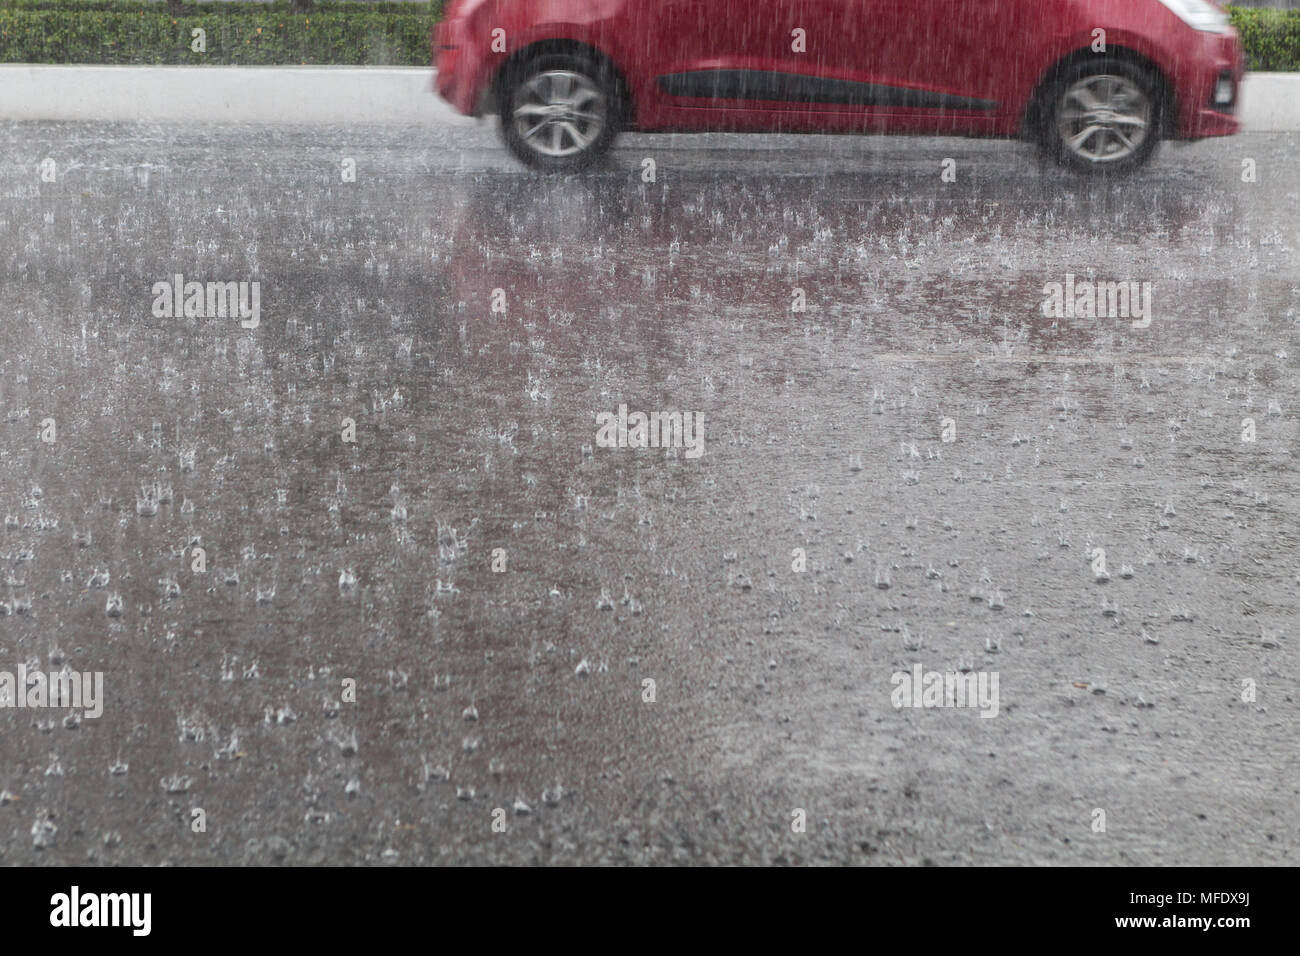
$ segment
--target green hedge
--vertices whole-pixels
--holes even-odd
[[[272,10],[284,12],[290,9],[290,0],[274,0],[270,2],[255,2],[251,0],[162,0],[0,0],[0,9],[28,10],[101,11],[138,15],[140,11],[160,13],[164,11],[173,12],[177,9],[190,13],[247,13]],[[348,11],[362,9],[373,12],[410,14],[431,12],[435,16],[440,15],[446,0],[419,0],[415,2],[387,2],[377,0],[309,0],[310,11]]]
[[[1248,69],[1260,71],[1300,71],[1300,10],[1285,11],[1280,10],[1251,9],[1230,7],[1234,24],[1241,35],[1246,52]]]
[[[187,6],[173,13],[162,4],[105,0],[53,4],[48,0],[5,0],[0,10],[0,62],[111,64],[324,64],[427,65],[430,61],[430,32],[441,11],[442,3],[395,4],[316,3],[309,13],[290,13],[287,4],[227,3]],[[191,51],[194,28],[205,30],[206,53]]]
[[[228,64],[429,65],[429,34],[442,11],[444,0],[416,3],[356,3],[315,0],[309,13],[290,12],[289,3],[167,3],[136,0],[0,0],[0,62],[110,64]],[[1233,21],[1244,39],[1250,70],[1300,71],[1300,12],[1232,8]],[[191,52],[192,29],[206,30],[207,53]]]

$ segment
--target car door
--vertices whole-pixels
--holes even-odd
[[[760,105],[780,96],[779,75],[789,68],[789,23],[797,18],[786,0],[646,0],[640,4],[637,34],[648,39],[644,62],[650,67],[656,93],[676,107],[701,109],[720,109]]]
[[[820,109],[862,109],[868,113],[891,114],[901,112],[923,114],[990,110],[1004,90],[1006,65],[1016,56],[1016,38],[1026,36],[1027,9],[1040,6],[1035,0],[792,0],[787,5],[807,32],[807,54],[789,58],[794,69],[811,77],[802,86],[803,97],[819,104]]]
[[[938,8],[955,0],[664,0],[648,4],[658,21],[660,66],[656,67],[656,91],[677,107],[737,112],[776,110],[792,114],[865,113],[921,102],[924,98],[909,91],[917,83],[935,79],[917,64],[926,61],[944,40],[935,33],[945,27]],[[924,44],[925,53],[918,53],[916,43]]]
[[[887,38],[897,30],[886,22],[886,16],[897,7],[894,0],[791,0],[783,5],[790,14],[786,34],[796,36],[801,44],[786,51],[784,68],[804,78],[790,85],[791,105],[822,111],[851,111],[871,108],[890,79],[890,57],[892,46]]]
[[[997,105],[998,70],[1024,6],[1033,0],[650,0],[638,5],[652,86],[651,95],[677,124],[699,109],[713,113],[699,124],[712,127],[761,128],[768,122],[755,113],[776,110],[814,129],[819,115],[888,116],[903,113],[921,118],[989,111]]]
[[[1042,17],[1039,0],[880,0],[880,72],[892,89],[897,107],[922,112],[991,111],[1004,99],[1012,75],[1025,57],[1018,45],[1037,33],[1035,22]]]

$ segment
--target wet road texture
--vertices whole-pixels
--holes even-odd
[[[1165,149],[1145,173],[1097,184],[1041,164],[1029,145],[966,140],[729,136],[624,138],[606,166],[582,178],[543,179],[512,164],[488,126],[374,130],[47,123],[0,126],[0,673],[102,675],[101,714],[11,692],[0,710],[0,863],[443,864],[457,863],[1292,864],[1297,863],[1300,440],[1300,173],[1295,135],[1254,135]],[[1109,281],[1135,281],[1149,316],[1043,305]],[[683,413],[695,446],[638,448],[637,413]],[[208,308],[211,282],[258,284],[255,317]],[[980,706],[954,706],[966,678],[986,690]],[[922,692],[931,673],[957,678],[934,697]]]

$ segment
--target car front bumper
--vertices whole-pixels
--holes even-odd
[[[435,65],[434,90],[463,115],[481,116],[484,104],[486,87],[482,76],[486,64],[482,51],[473,43],[463,21],[442,21],[435,27],[432,37],[432,58]]]
[[[1198,56],[1187,59],[1188,66],[1178,78],[1178,116],[1173,132],[1175,138],[1188,140],[1231,135],[1240,132],[1242,125],[1237,115],[1245,66],[1244,51],[1238,35],[1234,30],[1224,34],[1200,33],[1197,37],[1201,46]]]

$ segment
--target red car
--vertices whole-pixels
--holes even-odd
[[[1244,66],[1241,44],[1223,8],[1209,0],[451,0],[433,38],[437,92],[468,116],[498,112],[506,145],[523,162],[546,171],[572,171],[594,163],[621,131],[666,132],[899,133],[1031,138],[1060,163],[1088,173],[1136,169],[1150,158],[1162,137],[1189,140],[1237,133],[1235,113]]]

